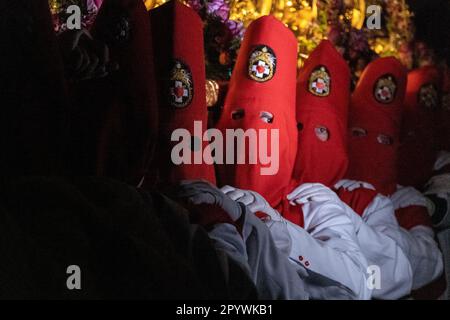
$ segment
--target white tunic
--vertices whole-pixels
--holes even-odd
[[[401,228],[399,233],[389,229],[385,232],[396,241],[409,258],[413,273],[413,282],[412,289],[418,289],[430,283],[441,275],[443,271],[443,260],[442,255],[434,238],[434,232],[429,226],[419,225],[408,230]],[[408,186],[410,191],[407,203],[394,203],[394,208],[404,208],[410,206],[425,206],[424,196],[414,189]],[[396,192],[400,192],[404,187],[399,186]],[[390,197],[395,199],[395,194]]]
[[[368,261],[370,268],[374,272],[371,277],[372,298],[381,299],[397,299],[406,296],[410,293],[412,287],[413,275],[412,269],[407,255],[394,239],[389,236],[400,233],[400,228],[395,218],[393,205],[389,199],[381,195],[377,195],[365,209],[361,217],[350,209],[349,214],[357,230],[358,240],[362,250]],[[377,270],[379,270],[379,278],[378,278]]]
[[[302,210],[304,218],[304,229],[282,218],[276,224],[272,221],[267,222],[277,245],[281,250],[288,250],[289,260],[300,269],[306,270],[307,275],[304,279],[307,293],[314,299],[370,299],[371,291],[367,285],[367,261],[361,251],[354,226],[347,214],[343,203],[337,203],[333,201],[325,202],[310,202],[303,205]],[[284,224],[289,237],[286,241],[286,232],[281,232],[282,228],[272,228],[278,224]],[[285,243],[290,240],[290,244]]]
[[[230,224],[217,224],[209,234],[210,238],[214,240],[216,249],[227,254],[228,256],[241,265],[242,269],[246,271],[255,284],[260,299],[308,299],[309,295],[305,287],[304,280],[305,272],[299,269],[288,261],[288,259],[284,252],[278,249],[273,240],[270,231],[264,223],[252,213],[247,210],[244,218],[243,225],[242,236],[237,230],[235,226]]]

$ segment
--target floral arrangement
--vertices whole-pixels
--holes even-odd
[[[98,12],[98,10],[103,0],[49,0],[49,5],[52,13],[54,29],[58,34],[68,29],[66,22],[69,16],[66,11],[70,5],[77,5],[81,9],[82,17],[81,22],[83,28],[89,28],[93,23]]]
[[[206,65],[206,74],[209,79],[218,80],[227,80],[231,77],[231,73],[237,57],[237,53],[244,34],[244,27],[242,22],[237,21],[230,19],[230,7],[228,1],[224,0],[186,0],[185,3],[196,11],[200,16],[204,22],[204,34]]]
[[[405,0],[365,0],[365,6],[376,5],[381,6],[381,30],[364,28],[360,29],[354,28],[351,23],[351,15],[348,15],[354,2],[349,0],[322,0],[327,3],[328,23],[330,27],[328,34],[328,38],[336,45],[350,65],[352,71],[353,81],[355,83],[365,66],[372,60],[378,56],[395,56],[408,68],[414,67],[414,47],[412,42],[414,37],[414,27],[412,21],[412,15]]]
[[[433,56],[419,45],[413,43],[414,31],[412,15],[405,0],[280,0],[276,1],[260,0],[180,0],[197,11],[204,23],[205,52],[207,78],[217,80],[229,80],[235,62],[245,28],[250,22],[264,14],[273,14],[290,28],[298,39],[299,47],[299,65],[319,43],[322,39],[327,38],[334,43],[342,55],[348,61],[355,83],[366,65],[377,56],[396,56],[406,67],[411,68],[419,64],[414,59],[427,62]],[[55,20],[55,31],[60,32],[66,29],[65,23],[59,23],[68,17],[64,9],[71,4],[78,4],[82,10],[84,27],[89,27],[95,17],[102,0],[49,0]],[[364,13],[359,5],[378,5],[382,7],[382,30],[370,30],[355,24],[355,14],[360,23],[364,21]],[[149,10],[168,0],[143,0]]]
[[[405,0],[366,0],[367,5],[378,5],[382,7],[382,30],[366,30],[367,35],[372,49],[381,56],[396,56],[406,67],[411,68],[413,67],[413,50],[412,43],[414,36],[414,28],[412,20],[412,14]]]
[[[230,19],[230,6],[228,0],[184,0],[183,2],[194,9],[200,16],[204,22],[205,27],[204,29],[206,64],[206,71],[209,79],[226,80],[230,78],[232,69],[234,65],[243,35],[244,31],[243,23]],[[79,6],[82,12],[82,27],[89,28],[94,21],[103,0],[49,0],[49,4],[52,12],[54,24],[54,28],[57,33],[61,33],[67,29],[66,23],[68,16],[66,9],[71,5],[75,5]],[[165,0],[147,1],[143,0],[148,10],[166,2]]]
[[[327,38],[335,45],[337,49],[347,61],[352,72],[352,85],[354,86],[359,78],[366,65],[375,58],[377,57],[377,54],[371,49],[367,35],[363,29],[359,29],[353,26],[351,13],[353,3],[349,1],[337,0],[326,0],[325,2],[327,15],[328,31]]]

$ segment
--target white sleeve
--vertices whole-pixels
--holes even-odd
[[[231,258],[238,263],[248,275],[252,274],[248,265],[248,258],[246,249],[245,244],[242,237],[234,225],[226,223],[222,223],[214,226],[214,228],[210,231],[208,233],[209,238],[213,240],[214,246],[217,251],[224,252],[227,256]]]
[[[430,283],[439,277],[443,271],[443,259],[441,251],[439,249],[437,244],[434,239],[434,232],[430,227],[419,225],[408,230],[401,228],[401,236],[403,241],[409,244],[409,250],[408,255],[410,259],[414,277],[413,278],[413,290],[418,289]]]
[[[372,290],[372,297],[379,299],[398,299],[410,294],[413,276],[411,267],[408,258],[396,241],[374,227],[364,222],[362,218],[358,215],[349,207],[347,207],[349,216],[357,230],[357,237],[363,253],[368,261],[370,271],[369,281],[369,285]],[[379,213],[376,206],[369,207],[370,212],[365,211],[366,215],[378,223],[382,224],[384,214],[383,210],[389,209],[385,207],[381,207]],[[392,219],[388,219],[387,223],[391,223],[397,224]],[[391,206],[391,215],[394,210]],[[378,212],[381,217],[376,217]]]
[[[433,281],[442,273],[443,269],[442,255],[434,239],[434,234],[431,228],[423,226],[418,226],[408,230],[400,227],[396,221],[395,214],[392,204],[388,198],[378,194],[377,196],[368,208],[364,212],[363,219],[369,225],[393,239],[399,246],[408,258],[412,269],[413,277],[412,290],[417,289]]]
[[[399,226],[395,216],[395,211],[392,202],[388,197],[378,194],[367,207],[362,214],[362,218],[364,222],[373,227],[377,230],[382,231],[386,228],[389,228],[395,231],[399,230]]]
[[[388,197],[378,194],[364,211],[362,215],[362,218],[365,223],[376,231],[386,235],[395,241],[409,259],[409,243],[403,238],[401,229],[396,219],[394,208],[392,202]]]
[[[305,223],[305,229],[286,220],[287,227],[291,242],[289,257],[294,264],[305,269],[308,275],[305,279],[306,289],[313,299],[370,299],[370,290],[366,283],[367,262],[360,249],[356,236],[355,230],[342,205],[334,202],[327,202],[319,203],[311,202],[303,205],[302,209]],[[275,239],[281,235],[271,233]]]
[[[216,225],[209,235],[215,242],[216,249],[226,252],[229,256],[242,265],[244,270],[248,271],[249,275],[255,284],[260,299],[281,299],[285,300],[290,299],[309,299],[302,277],[302,270],[300,270],[289,261],[286,255],[277,248],[272,238],[269,230],[263,222],[247,210],[244,218],[243,225],[242,235],[238,233],[236,227],[230,224],[220,224]]]

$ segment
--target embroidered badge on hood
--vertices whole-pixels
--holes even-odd
[[[314,95],[321,97],[327,97],[330,93],[331,78],[327,69],[323,66],[319,66],[311,73],[308,84],[308,91]]]
[[[193,81],[191,72],[188,66],[179,60],[175,60],[174,65],[170,73],[169,87],[170,101],[171,105],[177,108],[183,108],[187,106],[191,103],[193,96]]]
[[[258,82],[265,82],[271,80],[275,74],[276,68],[276,56],[274,52],[270,47],[264,45],[260,45],[252,50],[249,58],[249,62],[248,73],[250,78]]]
[[[384,104],[388,104],[390,103],[395,99],[397,88],[394,77],[390,75],[384,75],[377,80],[375,84],[374,91],[374,96],[377,101]]]
[[[437,107],[438,101],[438,93],[436,87],[431,83],[427,83],[429,84],[425,84],[420,88],[418,96],[418,100],[420,105],[424,107],[429,109],[433,109]]]

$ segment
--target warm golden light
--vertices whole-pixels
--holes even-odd
[[[145,0],[144,3],[146,7],[147,11],[148,10],[152,9],[155,5],[155,0]]]
[[[352,16],[352,26],[357,29],[361,29],[364,26],[366,7],[365,0],[356,0],[357,3],[353,9]]]
[[[328,1],[322,0],[226,0],[230,7],[230,19],[243,22],[244,26],[247,27],[254,20],[264,15],[272,14],[292,30],[299,42],[299,64],[315,47],[322,39],[326,38],[328,32],[327,21],[327,6],[330,5]],[[370,41],[371,48],[377,53],[381,55],[397,55],[400,44],[408,41],[409,33],[411,38],[413,33],[409,30],[394,30],[390,27],[389,32],[389,38],[381,38],[377,36],[373,37]],[[345,8],[345,12],[338,16],[339,22],[343,24],[349,22],[351,27],[361,30],[364,26],[366,15],[366,0],[344,0]],[[400,12],[390,12],[388,7],[382,10],[387,10],[386,14],[392,20],[394,15],[396,19],[402,19],[407,23],[412,16],[404,0],[392,0],[392,8],[400,8]],[[143,0],[148,10],[149,10],[169,0]]]

